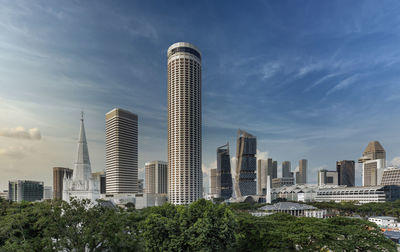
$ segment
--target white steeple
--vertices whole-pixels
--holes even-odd
[[[92,174],[89,156],[88,149],[85,132],[83,116],[83,112],[82,111],[81,117],[81,121],[79,137],[78,144],[76,159],[76,162],[74,163],[73,180],[74,181],[85,181],[92,178],[91,172]]]

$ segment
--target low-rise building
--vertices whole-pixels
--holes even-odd
[[[2,191],[4,192],[0,192],[0,198],[2,198],[6,200],[8,200],[9,194],[8,196],[8,191],[6,190]]]
[[[333,201],[337,202],[348,201],[356,201],[362,204],[366,203],[375,202],[381,202],[394,201],[400,199],[400,186],[394,185],[387,185],[385,186],[380,186],[358,187],[348,187],[332,188],[328,188],[320,189],[317,193],[315,200],[320,202],[327,201]]]
[[[376,224],[380,227],[385,228],[393,228],[398,226],[398,222],[397,224],[396,218],[389,216],[376,216],[368,218],[368,221],[372,222]]]
[[[296,201],[309,202],[314,201],[317,195],[317,192],[322,188],[333,188],[340,187],[342,186],[332,185],[328,185],[320,186],[312,184],[299,185],[297,183],[296,185],[279,187],[280,188],[272,188],[271,191],[271,201],[281,198],[281,199],[285,199],[289,201]]]
[[[44,193],[44,182],[25,180],[15,180],[13,181],[9,181],[9,191],[8,189],[9,196],[9,200],[18,202],[25,201],[39,201],[43,199]]]
[[[392,167],[385,169],[383,172],[381,183],[381,185],[400,185],[400,168],[395,167]]]
[[[310,205],[302,204],[291,202],[280,202],[273,205],[267,205],[260,208],[258,209],[267,213],[286,213],[295,216],[302,217],[306,217],[325,218],[326,216],[326,210],[322,210]]]
[[[272,188],[276,188],[284,186],[289,186],[294,185],[294,181],[295,182],[293,177],[283,177],[281,178],[273,178],[272,181]]]

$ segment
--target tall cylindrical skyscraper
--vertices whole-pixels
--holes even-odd
[[[169,202],[177,205],[188,204],[197,200],[202,197],[202,170],[201,165],[202,159],[201,154],[201,143],[202,139],[201,126],[201,56],[200,52],[194,45],[184,42],[179,42],[172,45],[168,48],[168,167],[169,187],[168,194]]]

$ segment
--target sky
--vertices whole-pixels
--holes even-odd
[[[386,150],[388,165],[399,165],[400,155],[400,14],[400,1],[156,1],[38,1],[0,0],[0,189],[5,190],[9,179],[27,179],[44,181],[46,185],[52,186],[52,166],[72,167],[76,153],[80,115],[83,109],[90,157],[93,171],[105,170],[105,113],[118,106],[139,115],[139,177],[144,178],[144,162],[167,159],[167,49],[173,43],[183,41],[194,43],[202,52],[202,132],[204,187],[208,191],[209,170],[216,167],[216,148],[229,141],[231,146],[232,168],[235,168],[236,136],[238,128],[257,136],[258,159],[270,157],[280,163],[285,160],[292,161],[292,170],[296,169],[299,159],[308,158],[308,182],[316,183],[318,169],[335,170],[335,160],[358,160],[369,141],[378,140]],[[361,185],[361,172],[358,164],[356,170],[356,184]]]

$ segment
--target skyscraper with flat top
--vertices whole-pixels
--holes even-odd
[[[300,160],[299,161],[299,170],[297,174],[296,172],[296,184],[306,184],[307,182],[307,163],[308,163],[306,159],[302,159]]]
[[[294,175],[291,172],[291,162],[289,161],[283,161],[282,164],[282,177],[284,178],[288,177],[292,177]]]
[[[106,114],[106,193],[109,194],[138,193],[138,119],[137,115],[126,110],[118,108],[115,108]]]
[[[201,55],[199,49],[190,43],[182,42],[171,45],[168,49],[168,169],[169,183],[168,198],[170,203],[178,205],[189,204],[197,200],[202,197],[203,180],[201,163],[202,161],[201,102]]]
[[[256,170],[257,162],[255,157],[257,148],[256,137],[246,132],[239,129],[238,131],[237,144],[237,152],[236,156],[237,160],[236,168],[235,191],[236,197],[239,197],[249,195],[255,195],[257,190],[256,181]]]

